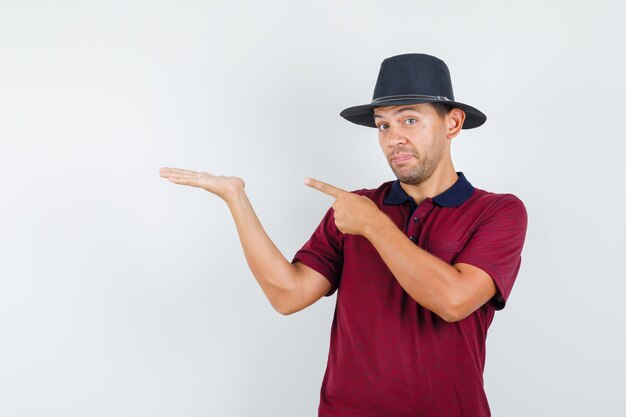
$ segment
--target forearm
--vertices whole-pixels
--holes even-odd
[[[461,279],[459,270],[421,248],[408,239],[404,234],[386,215],[382,215],[379,220],[370,226],[364,236],[370,241],[401,286],[416,302],[448,321],[452,321],[455,313]]]
[[[242,189],[230,195],[226,201],[236,225],[239,237],[245,257],[251,271],[268,299],[274,308],[280,312],[295,288],[297,268],[288,261],[269,238],[257,216],[244,190]]]

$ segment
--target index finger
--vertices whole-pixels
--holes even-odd
[[[329,184],[311,178],[307,178],[304,182],[305,184],[322,192],[326,194],[336,198],[343,193],[347,193],[347,191]]]

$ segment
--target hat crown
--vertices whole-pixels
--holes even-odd
[[[382,62],[373,95],[373,99],[390,96],[409,95],[443,96],[451,100],[455,100],[449,70],[445,62],[438,58],[425,54],[413,53],[394,56],[386,59]]]

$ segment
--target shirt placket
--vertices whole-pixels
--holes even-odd
[[[415,243],[419,241],[420,236],[424,219],[430,209],[432,205],[432,199],[425,199],[421,204],[417,205],[411,200],[409,209],[410,213],[405,229],[405,233],[409,239]]]

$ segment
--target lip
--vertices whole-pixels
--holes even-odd
[[[397,154],[391,157],[391,161],[395,163],[400,163],[405,162],[411,159],[411,158],[415,158],[413,154],[403,153],[401,154]]]

